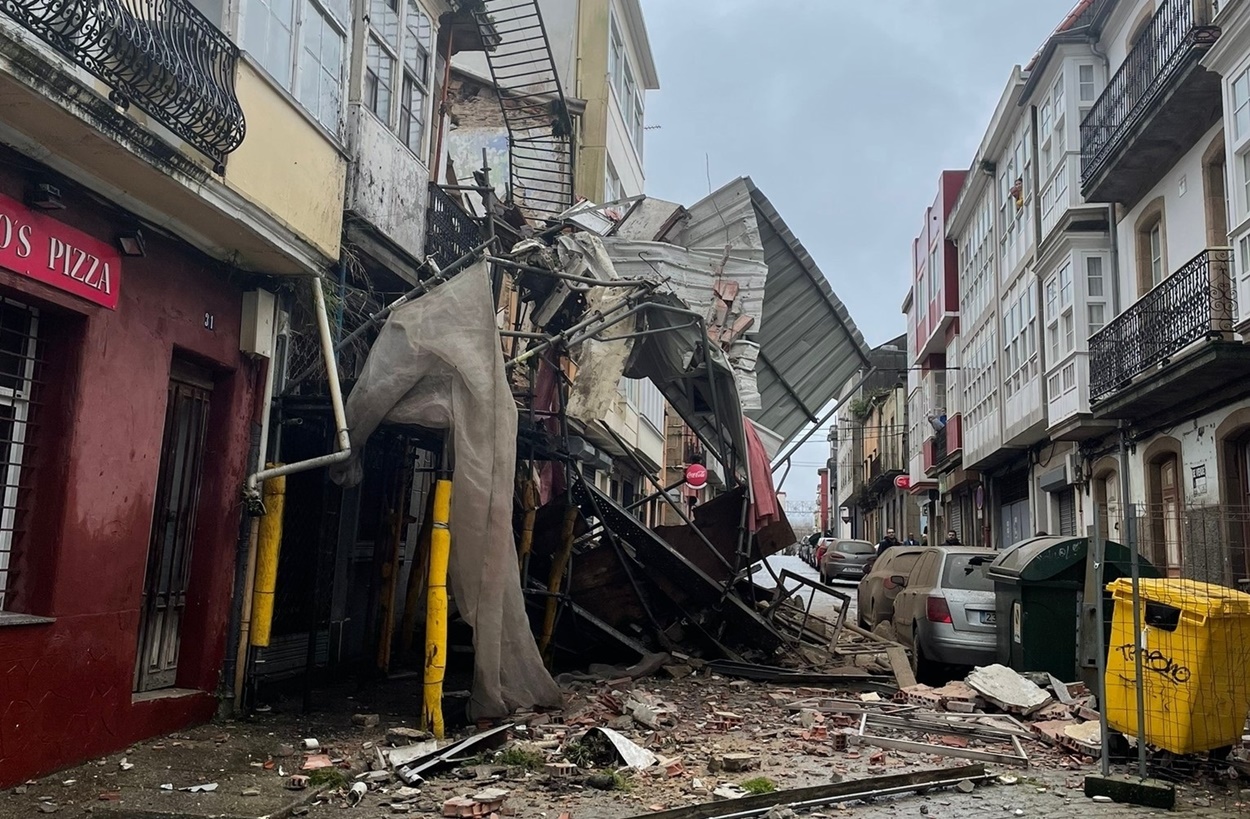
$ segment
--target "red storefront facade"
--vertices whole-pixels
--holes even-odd
[[[62,209],[39,209],[23,204],[35,180],[3,162],[0,172],[0,258],[0,439],[0,661],[0,788],[124,747],[135,741],[212,717],[226,645],[240,529],[240,488],[248,472],[249,440],[264,368],[239,352],[239,333],[246,278],[178,241],[147,232],[144,256],[120,256],[119,237],[133,235],[134,222],[70,184],[61,189]]]

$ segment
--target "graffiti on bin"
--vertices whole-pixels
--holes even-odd
[[[1180,664],[1157,649],[1152,651],[1142,653],[1142,667],[1156,673],[1175,684],[1185,684],[1191,679],[1191,672],[1188,667]],[[1135,655],[1135,646],[1131,642],[1117,648],[1126,662],[1133,662]]]

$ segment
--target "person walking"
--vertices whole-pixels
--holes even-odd
[[[889,528],[886,532],[885,536],[881,539],[877,545],[877,554],[879,558],[884,552],[890,548],[901,545],[895,535],[895,529]]]
[[[902,545],[911,546],[916,546],[920,545],[913,533],[908,533],[906,540],[902,541]]]

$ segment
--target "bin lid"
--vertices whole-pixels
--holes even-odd
[[[996,581],[1014,583],[1024,581],[1039,582],[1057,578],[1075,567],[1080,566],[1083,577],[1084,566],[1088,553],[1089,538],[1068,536],[1045,536],[1026,539],[1007,548],[987,570],[987,574]],[[1111,541],[1105,541],[1105,563],[1125,571],[1131,559],[1130,550],[1121,544]],[[1141,572],[1143,576],[1155,577],[1159,573],[1152,565],[1141,559]]]
[[[1145,601],[1163,604],[1190,613],[1206,617],[1233,617],[1250,615],[1250,595],[1221,585],[1186,579],[1168,578],[1140,578],[1139,583],[1141,598]],[[1132,600],[1132,581],[1126,577],[1113,581],[1107,587],[1118,600]]]

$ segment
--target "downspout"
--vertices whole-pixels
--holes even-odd
[[[1044,286],[1039,272],[1042,231],[1040,204],[1040,188],[1038,118],[1036,105],[1029,105],[1029,121],[1031,152],[1033,158],[1031,176],[1032,189],[1030,207],[1034,233],[1033,250],[1033,266],[1035,278],[1034,291],[1035,305],[1034,320],[1038,322],[1036,334],[1040,376],[1039,393],[1043,396],[1042,407],[1043,419],[1048,416],[1046,341],[1045,331],[1048,318],[1044,316]],[[1030,495],[1034,509],[1031,514],[1033,532],[1040,531],[1039,507],[1043,505],[1041,491],[1033,492],[1033,463],[1030,467]],[[1048,518],[1047,525],[1049,532],[1050,524]],[[1032,533],[1026,533],[1026,538]]]
[[[1107,203],[1108,228],[1110,247],[1110,261],[1112,309],[1112,317],[1119,314],[1121,307],[1121,283],[1119,267],[1120,259],[1118,247],[1118,228],[1116,207],[1115,203]],[[1104,77],[1111,77],[1109,56],[1099,48],[1099,41],[1097,36],[1091,38],[1090,46],[1093,53],[1102,60],[1104,71]]]
[[[319,275],[312,278],[314,309],[323,359],[327,369],[327,381],[336,428],[337,452],[298,462],[260,470],[248,476],[244,490],[245,502],[253,506],[263,506],[260,502],[259,484],[268,479],[302,472],[343,462],[349,459],[352,453],[334,351],[334,347],[321,278]],[[252,605],[259,540],[260,515],[253,518],[248,554],[239,643],[234,682],[234,700],[236,713],[242,706],[247,654],[251,627]],[[268,441],[270,411],[273,399],[274,366],[271,362],[266,375],[258,465],[264,463]]]
[[[258,558],[261,514],[255,514],[251,517],[247,556],[244,571],[244,587],[242,592],[238,639],[233,679],[234,709],[237,714],[241,712],[249,649],[257,562]],[[257,453],[257,466],[259,470],[266,462],[277,362],[272,358],[268,361],[262,397],[261,424]],[[276,350],[279,324],[275,321],[272,348]]]
[[[334,351],[335,346],[330,329],[321,276],[312,279],[315,313],[323,359],[327,369],[327,383],[335,422],[338,451],[303,461],[258,471],[247,478],[246,491],[249,497],[255,497],[259,483],[270,478],[304,472],[344,462],[350,458],[352,453],[349,433],[346,422],[343,400]]]

